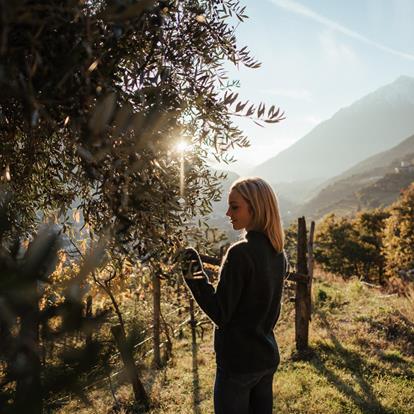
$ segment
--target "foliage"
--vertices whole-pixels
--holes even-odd
[[[315,237],[315,260],[321,264],[323,268],[335,273],[340,273],[348,277],[356,273],[357,269],[352,260],[354,255],[358,253],[358,247],[355,241],[355,233],[349,220],[345,218],[338,217],[332,214],[325,217],[321,223],[317,227],[317,231]]]
[[[380,284],[385,284],[384,275],[389,279],[400,278],[410,280],[410,272],[414,267],[414,185],[412,184],[402,192],[400,198],[388,209],[378,209],[358,213],[355,218],[337,217],[333,214],[326,216],[317,227],[315,250],[315,259],[327,270],[348,277],[354,275],[370,280],[378,280]]]
[[[389,219],[387,219],[384,234],[384,243],[383,250],[386,260],[386,272],[389,277],[403,277],[406,273],[414,268],[414,182],[407,189],[403,191],[399,199],[391,206]]]
[[[260,64],[251,57],[246,47],[236,45],[234,21],[245,19],[244,10],[237,0],[187,0],[180,1],[132,0],[17,0],[12,2],[0,0],[0,88],[0,179],[1,205],[9,204],[6,220],[22,239],[30,238],[38,223],[49,220],[61,224],[64,231],[71,225],[71,210],[75,209],[73,218],[87,229],[90,241],[103,234],[114,257],[112,271],[95,276],[95,282],[108,294],[121,322],[122,306],[119,301],[122,278],[115,280],[115,273],[126,275],[125,266],[137,259],[143,264],[162,269],[168,256],[183,244],[194,215],[202,216],[211,210],[211,202],[219,199],[221,174],[210,171],[207,160],[212,156],[220,161],[231,162],[225,152],[230,148],[248,146],[248,140],[233,123],[233,116],[244,116],[260,123],[275,123],[284,118],[280,110],[239,100],[235,84],[228,81],[225,69],[226,61],[256,69]],[[31,278],[31,312],[40,315],[26,330],[35,344],[38,326],[51,337],[45,338],[55,346],[65,334],[70,335],[83,327],[81,308],[81,278],[62,280],[67,270],[61,267],[56,279],[44,276],[44,283],[49,283],[42,296],[37,290],[36,268],[28,252],[22,259]],[[9,334],[22,328],[28,315],[17,319],[25,305],[23,296],[17,304],[10,299],[19,285],[18,249],[13,253],[13,234],[5,228],[1,240],[9,244],[4,255],[14,268],[3,277],[12,279],[2,288],[1,295],[11,313],[10,326],[2,320],[2,333],[11,341],[5,349],[13,350],[19,346]],[[49,388],[40,378],[46,372],[33,349],[29,349],[30,359],[29,370],[16,379],[11,368],[15,355],[5,355],[7,378],[3,385],[13,385],[17,380],[36,379],[30,398],[38,391],[40,402]],[[64,359],[66,365],[54,366],[57,380],[52,382],[57,393],[73,379],[91,368],[95,358],[83,358],[83,350],[77,348],[74,359]],[[49,316],[61,318],[57,331],[49,331]],[[190,144],[189,150],[178,152],[175,146],[180,140]],[[77,359],[86,363],[69,373],[65,370]],[[67,315],[73,315],[72,325],[66,326]],[[50,256],[55,257],[54,244],[50,242]],[[98,358],[99,353],[92,350],[91,356]],[[67,374],[68,382],[60,381]]]
[[[385,258],[382,251],[383,245],[383,234],[386,220],[389,216],[389,212],[387,210],[376,209],[359,213],[358,213],[354,221],[354,226],[357,230],[359,239],[360,248],[364,250],[364,256],[365,256],[363,265],[364,269],[364,274],[367,279],[376,279],[378,276],[378,282],[382,285],[385,268]]]
[[[106,312],[99,312],[93,317],[84,315],[82,282],[100,261],[99,255],[90,255],[84,262],[76,276],[64,282],[59,300],[47,293],[47,285],[57,263],[57,252],[60,246],[58,234],[50,228],[45,228],[33,239],[25,251],[17,238],[8,240],[1,236],[2,243],[0,247],[0,324],[0,404],[4,413],[41,413],[47,399],[58,397],[63,392],[73,392],[87,400],[81,388],[90,377],[93,368],[107,366],[108,353],[111,349],[91,337],[91,333],[100,327],[106,316]],[[7,223],[3,213],[2,224]],[[4,235],[4,225],[0,235]],[[90,339],[80,341],[81,337]]]
[[[385,220],[388,216],[387,211],[377,210],[361,212],[354,218],[338,217],[333,214],[326,216],[323,220],[317,227],[315,247],[315,259],[322,265],[324,269],[348,277],[355,275],[363,278],[367,280],[378,277],[380,283],[382,283],[382,276],[384,272],[385,260],[381,251],[382,245],[382,236]]]
[[[121,249],[122,253],[135,253],[138,257],[163,252],[168,254],[182,242],[181,225],[191,216],[209,211],[211,201],[218,197],[220,175],[213,174],[206,166],[209,155],[228,162],[226,151],[231,147],[248,145],[247,139],[232,122],[233,115],[246,116],[258,121],[273,123],[284,118],[278,109],[236,101],[238,96],[227,79],[224,67],[225,61],[254,68],[259,66],[245,47],[237,47],[232,18],[243,21],[246,17],[238,1],[216,0],[203,1],[105,0],[37,1],[27,0],[1,1],[0,116],[0,166],[3,172],[3,190],[15,194],[10,217],[15,225],[26,232],[34,228],[39,212],[69,222],[68,207],[77,206],[94,232],[108,231],[113,242],[112,250]],[[193,146],[182,157],[173,150],[180,138]],[[184,163],[185,193],[180,193],[180,163]]]

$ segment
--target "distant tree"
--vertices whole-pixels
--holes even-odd
[[[351,271],[345,265],[345,261],[343,257],[343,247],[350,229],[349,222],[345,219],[339,218],[332,213],[324,218],[318,226],[315,236],[315,241],[314,256],[316,261],[326,270],[336,273],[348,273]]]
[[[351,219],[343,217],[338,217],[333,214],[329,214],[318,224],[315,239],[315,243],[314,256],[316,261],[321,264],[323,268],[331,272],[339,274],[345,277],[349,277],[355,275],[359,277],[364,277],[365,273],[364,264],[366,263],[369,252],[369,248],[361,243],[358,233]]]
[[[209,156],[228,162],[227,150],[231,147],[248,145],[248,140],[233,123],[233,116],[245,116],[257,122],[278,123],[283,117],[278,109],[238,101],[238,95],[225,75],[225,61],[253,68],[260,67],[245,48],[237,47],[233,19],[243,21],[246,17],[238,1],[216,0],[201,1],[109,0],[44,0],[40,1],[24,0],[13,2],[0,0],[1,25],[0,34],[0,161],[3,179],[3,190],[14,194],[10,220],[25,232],[34,228],[39,214],[61,216],[62,221],[70,221],[65,212],[76,202],[85,220],[95,232],[109,231],[113,243],[112,250],[121,249],[121,253],[135,253],[139,256],[162,251],[167,254],[181,243],[183,222],[196,213],[203,215],[211,209],[211,201],[218,198],[220,177],[212,173],[206,165]],[[183,158],[174,149],[181,139],[193,145]],[[180,169],[184,172],[184,194],[180,189]]]
[[[380,284],[384,284],[385,261],[385,257],[383,253],[383,234],[385,225],[385,221],[389,216],[388,210],[374,209],[375,210],[365,211],[358,213],[353,223],[358,235],[360,248],[364,253],[364,258],[363,262],[364,274],[367,279],[372,279],[377,280]]]
[[[386,261],[386,272],[387,276],[400,278],[408,271],[414,269],[414,182],[409,187],[402,192],[399,199],[390,207],[390,215],[386,222],[384,233],[383,250]]]
[[[356,275],[367,280],[377,280],[381,284],[385,283],[385,277],[392,278],[404,278],[414,267],[414,184],[412,184],[402,192],[400,198],[388,209],[378,209],[360,212],[353,218],[337,217],[333,214],[326,216],[318,226],[315,245],[315,260],[328,270],[346,276]]]
[[[289,260],[290,265],[292,265],[296,264],[297,260],[297,239],[298,227],[297,222],[293,222],[286,230],[285,228],[285,250]]]

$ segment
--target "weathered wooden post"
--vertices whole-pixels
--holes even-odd
[[[136,402],[143,405],[147,410],[149,407],[149,399],[147,394],[140,379],[138,367],[135,364],[131,350],[127,347],[125,335],[123,329],[120,324],[115,326],[111,327],[111,332],[114,337],[124,365],[128,378],[132,385],[135,399]]]
[[[196,346],[196,324],[195,315],[194,304],[194,300],[192,296],[191,295],[189,300],[190,318],[190,325],[191,329],[192,341],[193,346]]]
[[[307,247],[308,258],[307,259],[309,281],[308,282],[308,288],[309,310],[309,321],[311,321],[312,315],[312,290],[313,274],[314,260],[313,251],[313,247],[315,227],[315,223],[313,220],[311,223]]]
[[[169,329],[171,329],[172,335],[174,333],[172,328],[168,324],[165,319],[161,312],[160,317],[161,315],[162,324],[166,338],[165,354],[164,361],[167,362],[171,356],[172,352],[173,346],[170,334]]]
[[[295,311],[295,330],[296,348],[299,353],[302,353],[308,350],[309,328],[310,312],[310,295],[308,283],[308,280],[297,279],[296,284]],[[297,255],[297,273],[304,275],[308,275],[307,254],[307,237],[306,222],[304,217],[300,217],[298,220]]]
[[[152,276],[153,298],[153,350],[154,356],[153,363],[155,367],[160,368],[161,366],[160,341],[160,330],[161,322],[160,324],[161,302],[161,286],[160,279],[155,271]]]

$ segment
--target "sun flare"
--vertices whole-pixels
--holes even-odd
[[[175,147],[176,151],[180,152],[184,152],[190,149],[190,146],[187,142],[183,141],[179,141],[176,145]]]

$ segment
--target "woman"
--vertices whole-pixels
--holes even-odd
[[[215,337],[214,344],[216,355],[217,368],[214,392],[214,406],[216,414],[271,414],[273,398],[272,393],[272,380],[280,360],[278,348],[273,332],[280,313],[283,280],[286,273],[287,263],[283,250],[284,244],[284,236],[276,197],[270,185],[260,178],[238,179],[231,187],[228,200],[229,206],[227,213],[235,230],[243,230],[247,232],[244,239],[232,245],[227,252],[220,273],[220,278],[216,291],[203,273],[201,259],[195,249],[187,249],[183,269],[186,281],[195,299],[201,308],[215,324]]]

